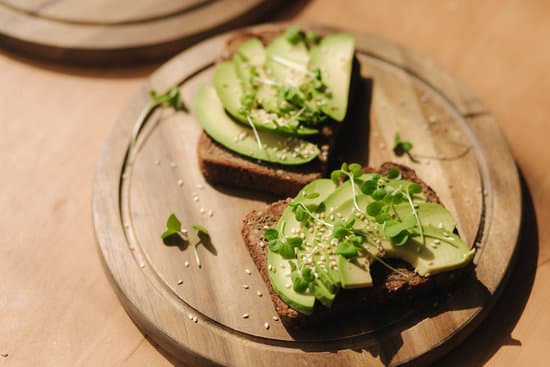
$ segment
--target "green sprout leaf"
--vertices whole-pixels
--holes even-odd
[[[348,228],[346,228],[345,224],[341,222],[337,223],[336,223],[333,228],[333,234],[332,232],[333,237],[334,237],[338,239],[343,239],[349,232]]]
[[[395,133],[394,138],[394,143],[393,152],[399,157],[411,151],[414,145],[410,142],[401,140],[400,135],[399,133]]]
[[[298,248],[302,246],[303,240],[301,237],[293,237],[287,239],[288,244],[294,248]]]
[[[207,229],[203,226],[198,224],[196,224],[192,226],[193,230],[198,234],[209,235],[209,233]]]
[[[291,259],[295,258],[295,254],[294,249],[288,242],[285,242],[280,245],[278,253],[284,258],[287,259]]]
[[[317,192],[311,192],[313,193],[309,193],[306,195],[305,196],[306,199],[314,199],[320,196],[321,195]]]
[[[372,197],[376,200],[383,200],[386,195],[387,194],[385,190],[383,189],[377,189],[372,193]]]
[[[360,164],[356,163],[351,163],[348,168],[350,173],[356,178],[360,177],[362,173],[362,167]]]
[[[397,169],[393,167],[389,169],[387,175],[388,178],[394,180],[392,179],[397,179],[400,175],[400,171]]]
[[[407,188],[407,192],[412,195],[414,194],[418,194],[422,192],[422,189],[420,185],[416,183],[411,183]]]
[[[168,218],[166,224],[166,230],[161,235],[161,239],[165,239],[173,235],[178,234],[181,232],[181,223],[174,213],[172,213]]]
[[[360,189],[363,194],[367,195],[371,195],[377,190],[378,184],[376,180],[374,180],[370,179],[370,180],[365,181],[361,184]]]
[[[335,183],[337,184],[346,177],[346,174],[340,170],[336,170],[331,172],[331,180]]]
[[[306,34],[306,39],[312,43],[315,44],[319,43],[320,39],[320,36],[315,33],[311,31],[307,31]]]
[[[264,236],[268,241],[277,240],[278,236],[278,232],[276,229],[272,228],[269,228],[265,230]]]
[[[380,212],[383,206],[383,204],[379,201],[373,201],[367,205],[366,211],[369,216],[376,217]]]
[[[160,94],[155,90],[150,90],[150,94],[152,101],[153,106],[158,106],[162,105],[166,106],[170,106],[176,110],[184,110],[185,107],[181,98],[179,86],[175,86],[171,88],[171,89],[164,93]]]
[[[400,232],[395,236],[391,238],[391,240],[392,244],[396,246],[401,246],[407,243],[407,242],[409,238],[409,232],[408,230],[404,230]]]
[[[351,242],[347,241],[341,241],[337,246],[336,250],[336,254],[341,255],[347,258],[352,258],[357,256],[359,250]]]
[[[295,277],[293,280],[293,288],[295,292],[301,293],[305,292],[308,287],[309,283],[304,279],[301,277]]]
[[[302,33],[299,27],[295,26],[291,26],[286,30],[284,35],[287,41],[293,44],[295,44],[299,43],[302,39]]]
[[[407,216],[401,221],[395,221],[391,220],[385,223],[384,231],[385,235],[391,238],[397,236],[401,232],[413,228],[417,225],[416,218],[413,216]]]
[[[304,269],[302,271],[302,277],[304,280],[308,282],[312,282],[315,278],[315,277],[312,271],[309,267],[304,267]]]

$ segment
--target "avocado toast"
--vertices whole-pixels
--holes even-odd
[[[239,33],[230,38],[214,71],[213,85],[202,86],[197,93],[194,105],[195,114],[204,131],[198,142],[199,165],[206,180],[213,184],[218,183],[285,196],[296,194],[305,184],[323,176],[326,172],[340,126],[345,119],[353,86],[353,75],[357,74],[354,59],[354,38],[348,34],[334,34],[321,38],[310,32],[304,32],[295,27],[285,28],[278,27],[256,33]]]
[[[376,309],[388,304],[395,304],[439,290],[444,291],[457,281],[471,262],[474,252],[456,235],[455,220],[441,204],[435,192],[418,177],[411,168],[387,162],[377,170],[354,165],[346,166],[332,174],[332,180],[324,179],[316,180],[302,189],[296,198],[278,201],[259,211],[253,211],[244,218],[242,232],[245,244],[269,289],[276,310],[285,326],[297,328],[357,312]]]

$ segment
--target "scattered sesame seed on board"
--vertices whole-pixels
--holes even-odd
[[[244,284],[241,286],[245,289],[249,289],[249,285],[248,284]]]
[[[177,185],[181,187],[181,185],[182,187],[184,183],[182,179],[178,179],[177,184]]]
[[[197,316],[194,316],[192,320],[195,324],[196,322],[197,324],[198,320]]]
[[[246,273],[249,275],[251,275],[251,273],[250,269],[246,268],[245,270],[245,274]]]
[[[189,268],[190,264],[189,261],[185,261],[184,266],[187,268]]]
[[[158,166],[160,165],[160,159],[159,161],[158,159],[154,161],[154,164]]]
[[[177,285],[179,285],[183,284],[183,279],[182,281],[181,279],[177,281]]]
[[[139,266],[141,267],[139,268],[144,268],[145,266],[144,262],[140,262]]]
[[[242,318],[247,319],[249,318],[249,314],[248,313],[244,313],[243,315],[242,313]]]
[[[177,164],[173,161],[170,162],[170,167],[174,168],[177,167]]]
[[[258,291],[256,292],[259,297],[262,297],[263,295],[261,291]]]
[[[278,316],[274,316],[271,318],[275,321],[279,321],[279,317]]]
[[[193,316],[190,312],[188,315],[189,320],[192,320],[193,318]]]
[[[270,324],[267,322],[264,323],[264,327],[267,331],[270,327]]]

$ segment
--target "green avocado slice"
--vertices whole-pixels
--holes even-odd
[[[258,131],[258,136],[262,144],[262,150],[259,146],[252,129],[237,123],[228,116],[214,88],[208,85],[204,85],[199,88],[196,97],[194,107],[195,113],[200,124],[210,137],[228,149],[242,155],[267,162],[276,163],[284,165],[300,165],[311,161],[319,155],[319,150],[316,145],[295,137],[285,137],[281,135],[263,131]]]
[[[320,69],[323,81],[331,95],[329,98],[322,94],[320,95],[327,102],[320,107],[322,111],[335,120],[340,122],[344,120],[348,107],[348,102],[355,44],[354,37],[349,34],[342,33],[328,35],[321,40],[320,44],[314,47],[310,51],[310,63],[312,67]]]
[[[267,55],[266,64],[266,73],[269,78],[283,84],[298,87],[302,84],[307,81],[308,65],[310,57],[306,46],[301,42],[294,44],[288,41],[284,35],[277,38],[267,46],[266,51]]]
[[[240,122],[249,126],[248,117],[242,112],[242,99],[243,95],[242,82],[238,77],[237,70],[233,62],[223,62],[216,65],[214,73],[214,85],[219,98],[228,113]],[[281,117],[274,113],[271,113],[261,109],[252,109],[250,113],[250,118],[255,127],[261,130],[274,132],[291,135],[303,136],[314,135],[319,133],[318,129],[299,126],[295,128],[289,124],[293,122]],[[276,120],[277,124],[272,121]]]
[[[311,293],[299,293],[293,290],[290,271],[291,267],[288,260],[277,253],[268,250],[267,258],[268,270],[268,275],[274,290],[284,302],[294,309],[304,314],[311,314],[315,301],[315,296]],[[330,179],[319,179],[305,186],[297,195],[305,205],[318,205],[335,189],[336,185]],[[283,213],[277,225],[277,230],[281,233],[282,222],[285,222],[285,233],[292,233],[294,228],[300,228],[301,224],[296,220],[291,208],[287,207]],[[319,196],[315,198],[306,198],[310,193],[319,193]],[[327,288],[323,289],[319,287],[317,290],[318,294],[326,289],[327,293],[332,293]],[[324,299],[328,302],[331,297],[325,294]]]

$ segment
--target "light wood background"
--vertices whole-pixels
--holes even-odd
[[[119,70],[79,69],[41,64],[4,52],[0,56],[0,252],[0,355],[0,366],[170,366],[176,363],[156,348],[137,330],[120,305],[101,266],[91,225],[91,192],[96,160],[101,147],[119,111],[155,66]],[[442,361],[440,365],[483,364],[496,366],[545,365],[550,336],[549,288],[550,230],[550,153],[547,148],[550,84],[548,69],[550,62],[550,3],[543,1],[368,1],[362,0],[337,2],[326,0],[307,3],[287,11],[283,18],[318,22],[375,33],[413,48],[431,57],[471,89],[484,103],[496,118],[509,141],[526,183],[524,234],[516,268],[500,302],[475,334]]]

